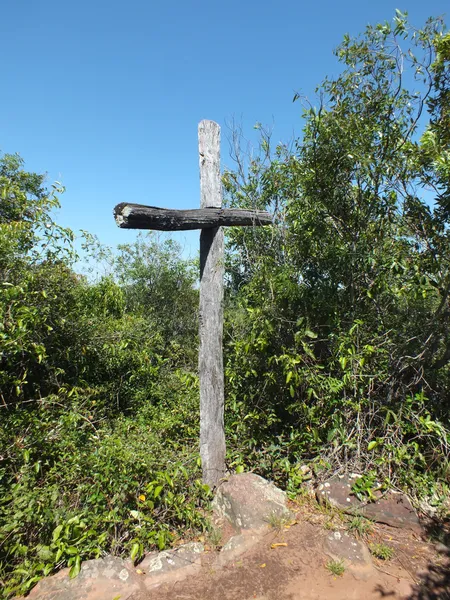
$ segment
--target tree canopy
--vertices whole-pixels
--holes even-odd
[[[376,470],[404,483],[438,469],[446,477],[450,341],[448,328],[449,298],[448,160],[449,36],[441,19],[430,19],[422,29],[414,29],[407,23],[407,16],[397,11],[394,22],[371,26],[356,40],[346,36],[335,53],[343,68],[337,79],[325,79],[318,89],[318,106],[296,94],[293,100],[303,105],[304,133],[288,147],[281,144],[272,149],[269,133],[261,131],[261,154],[247,162],[238,154],[239,170],[224,175],[229,205],[272,209],[278,218],[276,231],[229,231],[230,301],[241,306],[230,326],[238,328],[229,341],[230,392],[245,412],[253,406],[255,422],[248,418],[243,426],[256,448],[275,427],[286,441],[285,455],[321,455],[329,469],[347,464]],[[414,475],[406,468],[412,464],[421,465]]]

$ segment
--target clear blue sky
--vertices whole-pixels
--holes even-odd
[[[368,24],[392,19],[395,8],[408,11],[412,22],[420,27],[427,17],[450,13],[449,1],[397,0],[319,0],[315,2],[254,0],[203,1],[99,0],[58,1],[54,0],[4,0],[0,20],[2,55],[0,106],[0,151],[21,153],[29,170],[48,173],[49,182],[59,179],[66,187],[58,220],[61,224],[97,234],[102,242],[113,245],[133,240],[136,233],[117,229],[111,213],[115,204],[126,201],[176,208],[199,206],[199,184],[197,150],[197,124],[202,118],[213,119],[223,126],[222,165],[230,164],[224,124],[234,118],[243,123],[244,133],[251,135],[254,123],[274,124],[274,138],[285,141],[301,131],[301,106],[291,102],[295,90],[313,97],[315,86],[327,75],[337,74],[339,67],[332,53],[346,32],[357,35]],[[196,250],[198,233],[176,235],[179,241]]]

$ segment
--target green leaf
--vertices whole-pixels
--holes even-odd
[[[367,448],[369,452],[370,451],[374,449],[374,448],[378,446],[379,442],[375,440],[376,441],[372,441],[369,443]]]
[[[318,337],[317,334],[310,330],[306,330],[305,333],[306,336],[312,339],[316,339]]]
[[[154,491],[154,497],[155,499],[159,497],[162,491],[163,487],[164,486],[160,485],[156,487]]]
[[[339,362],[341,366],[342,370],[345,370],[347,363],[347,357],[345,356],[343,356],[339,358]]]
[[[75,560],[75,563],[71,568],[69,572],[69,577],[72,579],[76,577],[79,573],[81,568],[81,557],[78,555]]]
[[[135,560],[138,556],[140,548],[140,544],[138,542],[134,542],[132,546],[130,556],[132,562],[136,561]]]
[[[52,538],[54,543],[55,542],[59,539],[59,538],[64,526],[65,525],[61,524],[54,529]]]
[[[162,550],[165,548],[165,535],[163,531],[160,531],[158,535],[157,540],[158,547],[161,551]]]

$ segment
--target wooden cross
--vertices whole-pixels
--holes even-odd
[[[199,348],[200,414],[200,454],[202,462],[203,482],[213,490],[225,473],[224,391],[223,353],[222,342],[223,333],[224,261],[224,239],[222,226],[251,226],[268,225],[272,223],[272,216],[265,211],[222,208],[222,188],[220,172],[220,127],[216,122],[204,120],[198,127],[201,200],[201,209],[185,210],[171,210],[136,204],[122,203],[114,207],[115,222],[122,228],[174,231],[200,229],[200,283]]]

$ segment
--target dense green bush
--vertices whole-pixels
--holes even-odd
[[[423,495],[432,492],[438,480],[441,491],[446,489],[449,475],[449,431],[450,345],[449,328],[450,256],[448,218],[448,197],[450,150],[448,134],[450,39],[440,20],[430,20],[422,30],[410,29],[405,16],[398,12],[393,23],[370,26],[358,40],[347,36],[336,52],[344,70],[335,80],[326,79],[319,89],[320,106],[316,108],[303,99],[304,135],[290,146],[270,147],[270,135],[261,129],[261,155],[248,160],[238,155],[239,169],[224,176],[230,206],[266,208],[275,213],[276,227],[228,231],[229,296],[227,363],[229,421],[235,432],[234,459],[282,480],[297,480],[296,462],[306,459],[317,462],[316,470],[346,468],[373,470],[380,476]],[[428,123],[423,122],[428,107]]]
[[[72,575],[76,574],[81,560],[111,552],[137,558],[148,548],[164,548],[179,537],[202,529],[205,525],[198,509],[208,496],[201,483],[197,460],[198,416],[197,386],[194,377],[176,372],[164,380],[164,399],[157,404],[148,403],[131,416],[103,417],[102,396],[95,390],[72,388],[69,392],[47,397],[32,411],[15,410],[8,415],[8,428],[1,429],[0,444],[7,452],[2,458],[0,500],[1,579],[6,582],[5,594],[23,592],[43,576],[66,564],[72,567]]]
[[[197,293],[191,264],[181,258],[179,248],[170,242],[160,245],[152,238],[140,239],[135,246],[122,247],[111,275],[93,283],[73,273],[72,233],[57,226],[51,219],[52,210],[58,206],[56,188],[49,193],[45,190],[42,177],[23,171],[19,157],[4,156],[0,163],[2,208],[0,216],[0,393],[2,416],[0,436],[0,579],[5,597],[26,592],[38,580],[61,566],[70,565],[72,577],[77,574],[82,560],[109,552],[139,558],[144,548],[165,547],[182,534],[191,535],[206,525],[198,509],[209,495],[201,483],[198,461],[198,386],[192,360],[195,355]],[[181,327],[181,312],[185,311],[185,326]]]

